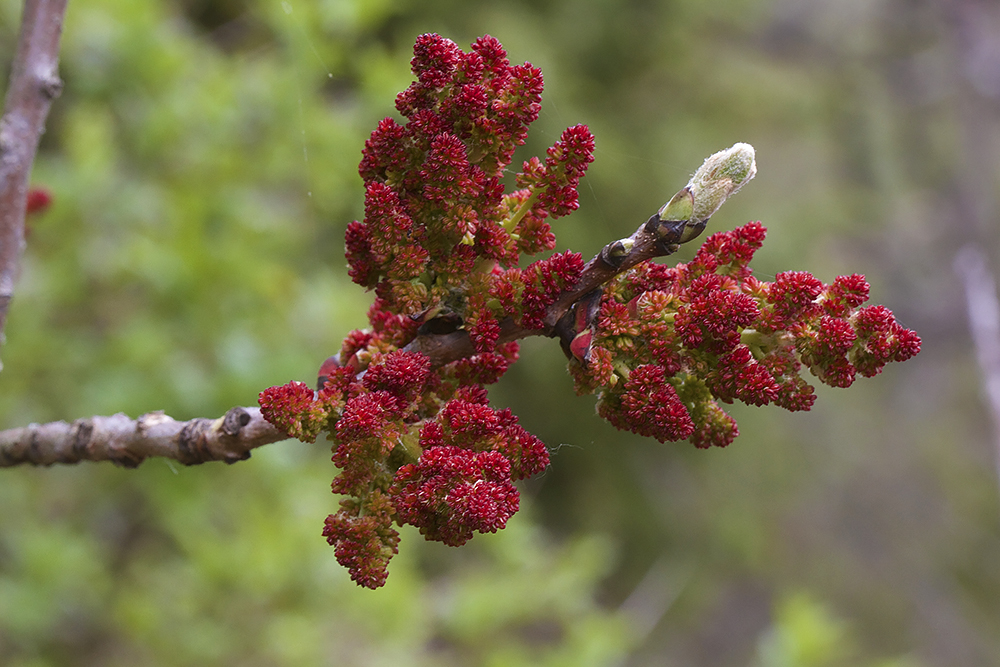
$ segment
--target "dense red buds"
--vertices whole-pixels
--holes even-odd
[[[440,541],[451,546],[460,546],[469,540],[475,532],[495,532],[505,526],[507,521],[519,508],[519,493],[510,478],[511,464],[503,455],[495,451],[477,452],[453,446],[434,446],[424,450],[416,464],[409,464],[399,469],[396,478],[396,512],[400,521],[417,526],[427,539]]]

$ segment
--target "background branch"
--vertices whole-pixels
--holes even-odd
[[[123,414],[90,417],[70,423],[60,421],[41,425],[36,424],[0,432],[0,467],[10,467],[22,464],[46,466],[58,463],[73,464],[82,461],[108,461],[132,469],[149,457],[167,457],[189,466],[216,460],[231,463],[249,458],[251,449],[289,438],[262,418],[259,408],[234,407],[219,419],[196,418],[185,422],[179,422],[161,412],[151,412],[133,420]]]
[[[0,342],[3,334],[24,247],[24,222],[29,178],[39,142],[52,101],[61,91],[62,83],[58,75],[58,57],[66,0],[25,0],[20,33],[6,96],[3,116],[0,120]]]
[[[955,258],[954,267],[962,280],[966,298],[968,319],[988,406],[994,425],[994,441],[998,481],[1000,483],[1000,302],[997,295],[995,278],[988,267],[986,258],[980,250],[970,245],[961,249]]]

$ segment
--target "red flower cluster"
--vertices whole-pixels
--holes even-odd
[[[493,532],[505,526],[507,519],[518,510],[519,495],[512,482],[544,471],[549,461],[548,452],[541,441],[521,427],[509,409],[498,411],[485,404],[485,392],[465,392],[469,400],[459,397],[447,403],[436,420],[426,421],[421,429],[419,443],[423,452],[416,463],[403,466],[398,470],[393,491],[398,515],[402,521],[417,526],[427,539],[437,540],[458,547],[470,539],[474,531]]]
[[[478,453],[457,447],[438,446],[424,450],[418,464],[411,464],[400,469],[397,478],[399,500],[396,506],[398,515],[402,521],[417,526],[428,539],[440,541],[451,546],[460,546],[472,538],[474,532],[495,532],[505,526],[508,519],[519,509],[519,494],[510,477],[510,463],[503,455],[492,451]]]
[[[631,371],[622,392],[599,404],[599,413],[619,429],[626,430],[648,437],[654,437],[662,442],[680,440],[690,437],[696,426],[673,386],[667,380],[665,368],[652,364],[644,364]]]
[[[317,395],[306,383],[292,381],[286,385],[271,387],[261,392],[259,399],[262,414],[264,418],[290,436],[306,442],[314,442],[320,431],[327,427],[331,413],[342,403],[334,392],[321,392]]]
[[[623,274],[607,287],[586,354],[570,361],[579,393],[596,391],[600,396],[599,413],[618,427],[666,441],[690,438],[697,447],[726,446],[739,434],[735,423],[716,403],[739,401],[758,406],[773,403],[790,410],[808,410],[816,398],[812,387],[798,374],[804,364],[823,383],[839,387],[850,386],[858,373],[873,377],[890,361],[904,361],[920,351],[920,337],[897,322],[890,311],[882,306],[859,307],[867,300],[868,285],[860,275],[840,277],[827,286],[807,272],[784,272],[769,283],[755,279],[748,265],[766,230],[758,223],[710,236],[690,263],[669,267],[646,262]]]
[[[366,502],[344,501],[340,512],[328,516],[325,521],[323,535],[335,549],[335,556],[340,564],[347,568],[352,579],[362,586],[373,589],[384,585],[388,574],[387,570],[388,562],[398,551],[399,533],[384,519],[392,513],[391,503],[385,494],[376,489],[366,498]]]

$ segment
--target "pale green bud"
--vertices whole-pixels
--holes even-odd
[[[738,143],[730,148],[711,155],[693,175],[687,186],[693,195],[693,210],[691,220],[695,222],[704,221],[711,217],[726,200],[756,176],[755,150],[750,144]]]
[[[695,173],[687,185],[679,191],[655,214],[644,224],[647,233],[656,233],[666,254],[676,251],[679,244],[688,242],[701,234],[709,219],[728,198],[734,194],[756,175],[755,149],[747,143],[738,143],[728,149],[711,155]],[[615,266],[614,248],[608,246],[602,255],[609,264]]]
[[[708,220],[726,200],[756,175],[755,152],[751,144],[739,143],[728,149],[711,155],[695,173],[687,185],[675,194],[647,223],[647,229],[656,231],[671,250],[675,250],[677,244],[685,243],[698,236],[705,228]]]

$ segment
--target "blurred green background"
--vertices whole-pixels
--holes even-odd
[[[540,65],[547,81],[542,114],[518,160],[544,151],[567,125],[587,123],[597,137],[597,157],[581,187],[581,210],[556,224],[561,246],[591,256],[606,242],[629,233],[683,184],[706,155],[742,140],[757,147],[759,176],[712,219],[715,230],[761,219],[771,234],[753,264],[761,278],[786,270],[809,270],[828,283],[838,274],[865,273],[873,296],[924,337],[923,353],[845,391],[820,387],[818,405],[808,414],[734,406],[742,436],[727,450],[698,451],[685,443],[663,445],[616,431],[593,415],[593,398],[576,398],[554,341],[526,340],[522,360],[490,393],[494,405],[510,407],[553,451],[551,470],[523,487],[523,509],[505,530],[456,549],[427,543],[407,528],[385,588],[372,592],[355,587],[320,535],[323,517],[336,508],[327,446],[284,443],[260,449],[246,463],[185,468],[154,459],[131,471],[100,465],[0,471],[0,664],[21,667],[51,665],[490,665],[767,667],[1000,665],[1000,508],[993,441],[952,258],[970,242],[999,260],[1000,8],[985,0],[582,0],[182,0],[90,0],[70,3],[60,64],[66,88],[53,107],[32,178],[54,192],[54,207],[34,220],[1,355],[0,428],[121,411],[133,416],[159,408],[179,419],[220,415],[232,405],[253,405],[260,389],[294,379],[308,380],[349,330],[361,326],[371,297],[349,283],[343,256],[343,229],[363,213],[363,189],[356,170],[364,140],[410,81],[408,64],[415,35],[437,31],[464,47],[484,32],[500,38],[513,61]],[[19,22],[20,2],[0,0],[0,66],[6,78]]]

